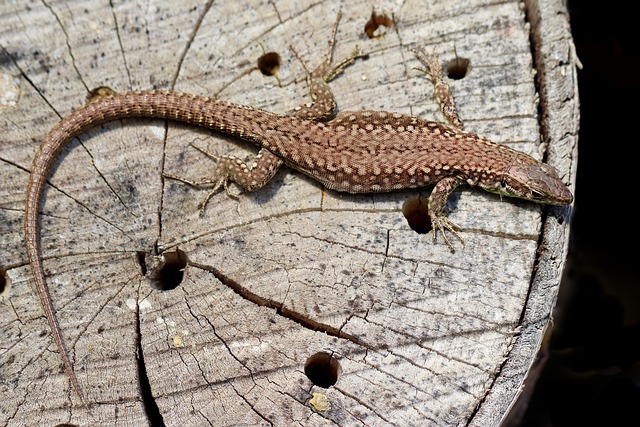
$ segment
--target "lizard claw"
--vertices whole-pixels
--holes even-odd
[[[350,55],[337,63],[333,62],[333,53],[335,45],[337,30],[341,15],[339,12],[332,30],[332,34],[328,46],[328,51],[325,58],[322,63],[313,70],[311,70],[293,46],[290,46],[290,48],[301,63],[308,75],[310,80],[318,80],[327,83],[332,80],[358,59],[363,58],[367,58],[368,54],[363,51],[357,44]]]
[[[228,176],[221,173],[217,172],[216,177],[210,180],[211,184],[213,184],[213,188],[206,196],[203,201],[198,204],[199,213],[201,217],[204,216],[205,209],[211,198],[213,196],[219,192],[221,188],[223,188],[226,196],[234,200],[239,200],[239,196],[231,192],[229,185],[230,180]]]
[[[206,207],[212,196],[218,193],[223,188],[227,196],[235,200],[239,200],[239,197],[231,192],[228,184],[230,180],[225,168],[221,170],[219,168],[213,178],[208,178],[198,181],[191,181],[184,178],[169,174],[163,173],[163,177],[169,179],[184,183],[196,188],[209,187],[213,187],[207,194],[205,198],[198,205],[200,216],[203,216]]]
[[[438,232],[441,233],[445,242],[451,251],[454,251],[454,248],[446,233],[447,231],[454,235],[462,244],[464,247],[464,239],[460,236],[459,232],[461,229],[458,225],[453,222],[446,217],[442,216],[434,216],[430,218],[432,223],[433,231],[433,240],[435,244]]]

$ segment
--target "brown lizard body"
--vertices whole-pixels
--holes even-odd
[[[310,89],[314,102],[300,107],[290,114],[282,115],[206,97],[169,91],[131,92],[101,96],[68,115],[51,130],[34,158],[27,190],[24,228],[27,251],[40,299],[66,371],[75,390],[84,401],[58,325],[44,275],[40,252],[38,213],[46,181],[56,157],[74,137],[101,123],[122,118],[147,117],[175,120],[209,128],[250,141],[262,148],[253,165],[246,165],[235,157],[220,157],[213,178],[194,183],[176,177],[166,176],[195,185],[210,185],[214,187],[202,207],[213,193],[232,180],[249,192],[265,185],[282,163],[307,175],[333,190],[350,193],[373,193],[435,185],[429,200],[429,212],[435,235],[439,230],[450,246],[445,230],[458,237],[458,227],[442,214],[448,195],[459,185],[466,183],[489,191],[548,204],[569,205],[574,198],[553,168],[527,155],[463,130],[450,100],[449,88],[442,80],[437,57],[421,56],[436,87],[436,95],[453,127],[415,117],[381,111],[342,112],[330,121],[321,122],[333,113],[336,104],[326,83],[362,54],[355,53],[337,66],[331,64],[331,54],[310,76]]]

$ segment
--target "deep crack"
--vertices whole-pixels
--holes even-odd
[[[138,372],[140,392],[145,412],[151,426],[164,427],[165,425],[164,420],[158,406],[152,393],[144,359],[144,353],[142,347],[142,337],[140,323],[140,308],[138,304],[136,308],[136,344],[138,368]]]

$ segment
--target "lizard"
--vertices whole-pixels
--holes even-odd
[[[88,103],[63,118],[47,135],[34,157],[27,185],[24,219],[24,234],[27,254],[39,298],[66,374],[84,406],[88,407],[63,340],[45,277],[41,255],[39,213],[47,180],[54,163],[61,152],[75,137],[100,124],[122,118],[145,117],[184,122],[228,134],[253,143],[261,148],[253,163],[248,165],[237,157],[229,156],[217,158],[216,168],[211,178],[196,182],[170,175],[162,176],[192,185],[213,187],[200,206],[201,214],[213,194],[223,189],[229,194],[228,184],[232,181],[246,191],[256,191],[265,185],[283,164],[319,182],[330,190],[349,193],[375,193],[434,186],[427,204],[435,241],[439,232],[449,247],[454,249],[447,236],[447,231],[464,243],[459,227],[445,216],[444,207],[453,190],[463,184],[480,187],[487,191],[549,205],[567,205],[573,202],[573,195],[552,167],[520,152],[463,129],[448,85],[444,80],[437,53],[429,54],[420,49],[413,50],[434,85],[436,98],[450,125],[392,112],[368,110],[335,112],[336,103],[328,83],[358,58],[366,56],[358,48],[344,60],[334,65],[333,54],[339,14],[329,41],[329,51],[321,64],[310,72],[303,60],[312,102],[300,106],[288,114],[279,114],[203,96],[170,91],[135,91],[118,93],[108,89],[95,91]]]

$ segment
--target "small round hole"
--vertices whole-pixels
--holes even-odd
[[[139,251],[138,258],[141,263],[142,270],[149,281],[152,288],[159,290],[171,290],[177,288],[183,279],[184,275],[184,270],[188,262],[187,254],[179,249],[174,250],[176,251],[166,252],[158,256],[153,256],[146,254],[143,259]]]
[[[382,26],[388,29],[393,28],[393,19],[384,13],[379,14],[374,11],[373,10],[371,14],[370,18],[365,25],[364,29],[365,33],[370,39],[375,38],[379,38],[385,35],[386,31],[379,28]],[[376,31],[380,29],[381,30],[376,33],[376,32]]]
[[[469,70],[470,60],[466,58],[462,58],[456,56],[456,58],[452,60],[447,63],[446,68],[446,73],[448,78],[455,80],[461,79],[465,77]]]
[[[406,200],[403,205],[402,211],[410,228],[420,234],[425,234],[432,230],[432,226],[429,215],[427,202],[424,198],[418,197],[413,197]]]
[[[258,60],[257,65],[259,70],[266,76],[273,76],[278,73],[280,67],[281,59],[278,53],[274,52],[268,52],[261,56]]]
[[[332,386],[336,383],[341,372],[341,367],[337,359],[332,354],[325,352],[318,352],[308,358],[305,364],[304,369],[306,375],[313,384],[319,387],[326,388]]]

